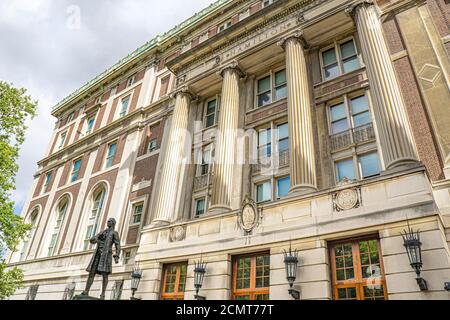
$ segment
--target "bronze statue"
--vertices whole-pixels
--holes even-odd
[[[105,293],[108,282],[108,276],[112,271],[112,257],[117,265],[119,261],[121,248],[120,247],[120,240],[118,232],[114,230],[116,222],[115,218],[110,218],[107,223],[108,228],[94,237],[90,239],[90,242],[97,245],[95,253],[91,260],[89,265],[86,270],[89,274],[85,290],[80,294],[83,296],[88,296],[88,295],[96,274],[102,275],[103,279],[102,288],[100,299],[105,300]],[[113,244],[114,246],[115,244],[116,252],[113,256],[112,251]]]

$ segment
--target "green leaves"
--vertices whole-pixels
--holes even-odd
[[[3,81],[0,81],[0,300],[12,295],[19,286],[23,278],[23,274],[21,270],[17,268],[8,268],[5,259],[5,255],[7,251],[14,252],[22,239],[23,239],[32,226],[24,224],[22,218],[14,214],[14,202],[10,199],[11,193],[15,188],[15,176],[18,170],[17,162],[20,148],[24,141],[27,128],[25,124],[26,120],[35,116],[36,112],[37,101],[33,101],[24,88],[15,88],[11,85]]]

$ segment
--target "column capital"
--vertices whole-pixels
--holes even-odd
[[[289,34],[281,38],[280,39],[277,44],[285,50],[285,49],[287,42],[291,41],[295,41],[299,43],[302,47],[305,50],[309,49],[309,45],[305,39],[302,31],[296,31],[294,32]]]
[[[354,2],[347,7],[346,6],[345,12],[348,16],[352,18],[353,21],[355,21],[355,12],[358,7],[363,6],[368,6],[375,5],[374,1],[372,0],[358,0]]]
[[[188,96],[191,100],[196,100],[198,97],[190,88],[189,86],[185,85],[178,88],[177,89],[177,90],[169,94],[170,98],[174,99],[179,95],[184,95]]]
[[[238,61],[235,60],[222,67],[217,73],[219,76],[223,78],[224,74],[225,71],[229,70],[233,70],[233,71],[238,73],[239,77],[244,78],[246,77],[246,73],[245,72],[238,62]]]

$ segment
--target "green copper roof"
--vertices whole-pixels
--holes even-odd
[[[161,35],[158,35],[137,49],[97,76],[54,106],[52,110],[54,112],[70,101],[88,90],[100,82],[106,77],[112,74],[123,66],[131,61],[154,48],[158,47],[161,43],[178,34],[185,29],[193,25],[210,13],[228,4],[234,0],[218,0],[204,9],[170,30]]]

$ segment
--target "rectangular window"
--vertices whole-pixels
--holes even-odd
[[[142,203],[141,203],[134,205],[133,208],[132,224],[135,225],[140,224],[141,222],[143,212],[144,204]]]
[[[332,134],[336,134],[342,132],[343,132],[349,129],[347,118],[347,114],[345,106],[345,103],[341,103],[330,107],[331,123],[331,132]]]
[[[216,122],[216,116],[217,100],[215,99],[208,102],[207,101],[205,116],[205,128],[208,128],[213,126]]]
[[[168,92],[169,84],[170,80],[170,76],[165,76],[165,77],[161,79],[160,90],[159,97],[161,98],[165,96]]]
[[[361,174],[362,179],[378,175],[380,172],[380,163],[379,158],[377,152],[373,152],[375,153],[371,153],[359,156],[359,163]]]
[[[127,87],[128,87],[132,86],[135,82],[135,75],[134,75],[128,79],[127,83]]]
[[[271,91],[271,77],[270,75],[258,80],[257,85],[257,103],[258,107],[261,107],[266,105],[272,102]]]
[[[52,175],[52,172],[47,172],[49,173],[46,173],[45,181],[43,186],[41,194],[42,192],[42,194],[46,192],[47,192],[48,187],[49,187]]]
[[[87,120],[87,125],[85,134],[87,135],[91,133],[93,129],[95,122],[95,116],[91,117]]]
[[[278,1],[276,0],[263,0],[262,3],[262,7],[264,8]]]
[[[73,162],[73,167],[71,177],[71,182],[75,182],[78,178],[79,171],[81,167],[82,160],[80,159]]]
[[[95,105],[97,105],[101,103],[101,98],[102,96],[101,95],[97,97],[95,101]]]
[[[261,183],[256,185],[256,194],[257,202],[259,203],[269,201],[273,200],[272,199],[272,186],[270,181],[265,181],[267,182]]]
[[[71,113],[70,113],[67,119],[66,125],[67,124],[69,123],[73,120],[74,116],[74,112],[73,112]]]
[[[150,153],[157,150],[157,139],[154,139],[150,141],[148,145],[148,152]]]
[[[322,52],[322,62],[323,74],[325,81],[336,77],[342,74],[350,72],[360,68],[360,64],[358,58],[356,48],[353,40],[350,40],[343,43],[336,44],[333,48],[326,50]]]
[[[286,177],[285,177],[277,179],[277,198],[281,198],[287,196],[290,190],[290,177],[288,176]]]
[[[289,132],[288,123],[286,123],[277,126],[278,132],[278,152],[281,153],[282,153],[289,150]]]
[[[266,159],[271,157],[272,151],[271,134],[271,130],[272,129],[268,128],[267,129],[263,129],[259,130],[258,135],[258,159],[261,160]]]
[[[162,287],[161,300],[184,300],[184,295],[186,282],[187,270],[187,263],[179,263],[175,264],[165,265],[163,271]]]
[[[129,250],[127,251],[125,251],[124,254],[124,259],[123,257],[124,264],[128,264],[130,262],[131,258],[131,251]]]
[[[347,159],[345,160],[337,161],[336,164],[336,175],[338,182],[342,181],[345,177],[346,178],[350,180],[354,180],[357,178],[356,177],[353,164],[353,159]]]
[[[282,71],[275,72],[275,101],[283,99],[287,97],[287,85],[286,74],[286,70],[280,70]]]
[[[63,132],[62,134],[61,132],[59,147],[57,148],[61,149],[64,145],[66,139],[67,133],[68,132]]]
[[[231,20],[228,21],[218,26],[218,33],[222,32],[229,28],[232,24]]]
[[[359,68],[360,67],[359,63],[355,46],[353,40],[351,40],[339,45],[340,46],[340,50],[342,62],[343,70],[344,74],[355,70]]]
[[[130,96],[123,98],[121,103],[121,107],[119,116],[122,117],[126,115],[128,111],[128,108],[130,100]]]
[[[203,215],[205,212],[206,201],[205,198],[201,198],[203,199],[197,199],[195,202],[195,217],[197,218]]]
[[[211,150],[207,149],[202,151],[202,163],[200,167],[200,175],[202,176],[208,174],[210,170],[211,156]]]
[[[236,257],[233,260],[233,275],[232,300],[269,300],[270,272],[270,255],[267,253],[256,254]]]
[[[110,168],[113,164],[114,159],[116,151],[117,145],[116,143],[111,143],[108,148],[108,152],[106,160],[106,164],[105,166],[106,168]]]
[[[331,245],[330,250],[332,274],[333,292],[333,296],[335,300],[386,300],[387,296],[384,273],[380,249],[380,242],[376,239],[364,239],[362,240],[353,240],[345,241]]]
[[[352,115],[353,121],[353,125],[355,128],[358,127],[363,126],[372,122],[371,116],[370,114],[368,101],[366,95],[363,95],[350,99],[350,104]]]

